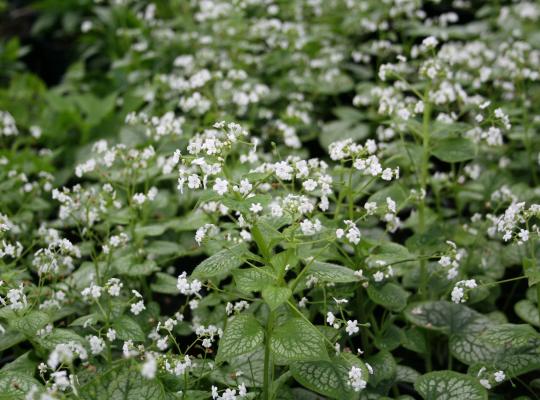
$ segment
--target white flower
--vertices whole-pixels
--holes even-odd
[[[228,181],[224,179],[218,178],[217,178],[213,186],[213,190],[217,192],[221,196],[228,192]]]
[[[193,174],[188,176],[188,188],[193,189],[197,189],[201,187],[201,181],[198,175]]]
[[[253,187],[251,183],[246,179],[244,179],[240,181],[240,185],[238,186],[234,186],[233,190],[236,191],[237,191],[243,195],[245,195],[249,193],[252,189]]]
[[[391,180],[393,175],[393,171],[389,168],[387,168],[383,170],[381,177],[384,180],[389,181]]]
[[[108,292],[111,296],[115,297],[120,295],[121,288],[123,287],[123,283],[117,278],[112,278],[108,280],[109,289],[108,287]]]
[[[166,336],[162,337],[158,340],[157,341],[156,346],[162,351],[166,350],[168,346],[168,338],[169,337]]]
[[[157,370],[157,362],[154,356],[153,356],[149,354],[146,356],[146,360],[141,369],[141,374],[144,378],[148,379],[152,379],[155,377]]]
[[[90,347],[92,354],[96,355],[101,353],[105,347],[105,343],[104,340],[96,336],[90,336],[89,341]]]
[[[54,380],[54,383],[53,388],[58,389],[61,391],[65,391],[70,385],[70,380],[68,379],[67,372],[63,370],[61,371],[57,371],[52,373],[51,376]]]
[[[506,378],[505,372],[501,370],[494,372],[494,378],[497,383],[503,382]]]
[[[318,219],[315,220],[315,222],[311,222],[310,220],[306,219],[300,223],[300,228],[303,234],[308,236],[313,235],[321,231],[322,227],[322,225]]]
[[[146,200],[146,195],[142,193],[137,193],[132,196],[133,200],[136,205],[143,205]]]
[[[247,394],[247,389],[244,383],[243,383],[239,385],[238,388],[239,393],[238,393],[240,397],[245,397]]]
[[[442,256],[439,261],[439,264],[444,267],[449,266],[451,263],[451,258],[448,256]]]
[[[433,36],[429,36],[422,41],[422,47],[425,49],[430,49],[436,47],[438,43],[438,39]]]
[[[116,332],[113,328],[109,328],[106,335],[108,340],[112,342],[113,341],[116,339]]]
[[[292,180],[293,175],[292,174],[294,170],[293,169],[287,162],[283,161],[282,161],[275,164],[275,172],[277,176],[281,179],[286,181],[291,180]]]
[[[356,325],[358,324],[357,320],[351,321],[353,320],[348,320],[347,323],[346,332],[351,336],[354,334],[359,332],[359,327]]]
[[[520,233],[519,231],[518,236],[520,239],[520,241],[525,242],[529,240],[529,231],[525,229],[520,229]]]
[[[479,383],[487,389],[491,389],[491,384],[490,384],[488,379],[481,379],[480,378]]]
[[[384,279],[384,275],[382,271],[379,271],[374,274],[373,275],[374,281],[376,282],[380,282]]]
[[[375,212],[377,208],[377,204],[374,202],[366,202],[364,205],[364,207],[368,215],[373,215]]]
[[[312,179],[308,179],[307,181],[303,182],[303,187],[306,191],[310,192],[316,189],[317,185],[318,185],[316,181]]]
[[[464,292],[463,288],[456,286],[452,289],[451,298],[454,303],[458,303],[463,302]]]
[[[335,322],[336,319],[333,313],[328,311],[326,320],[328,324],[333,326]]]
[[[136,315],[140,314],[142,311],[146,309],[145,305],[143,300],[139,301],[139,302],[132,304],[130,309],[133,314]]]
[[[82,295],[85,299],[90,297],[94,299],[97,299],[101,297],[101,292],[102,288],[100,286],[96,285],[92,282],[91,285],[83,290],[81,293]]]
[[[260,213],[263,209],[263,208],[260,203],[253,203],[250,207],[250,209],[249,209],[252,213],[256,214]]]
[[[362,390],[366,387],[367,383],[366,381],[362,379],[362,369],[358,367],[354,366],[349,370],[349,384],[353,389],[355,392],[359,392]]]

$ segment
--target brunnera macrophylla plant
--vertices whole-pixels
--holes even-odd
[[[79,31],[78,58],[57,86],[48,88],[38,78],[16,65],[20,49],[0,43],[0,59],[6,67],[0,78],[0,386],[3,397],[17,399],[371,399],[388,398],[459,399],[536,398],[540,365],[540,267],[538,259],[539,207],[538,27],[540,9],[535,2],[494,2],[480,6],[469,2],[403,1],[163,1],[113,0],[72,4],[40,3],[34,33],[44,32],[57,20],[56,38]]]

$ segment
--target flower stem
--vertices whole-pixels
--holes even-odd
[[[273,329],[274,319],[274,312],[270,310],[268,317],[266,329],[265,342],[264,366],[263,387],[263,400],[271,400],[271,388],[273,377],[273,362],[271,358],[271,350],[270,346],[271,334]]]
[[[429,92],[429,85],[426,89],[423,100],[424,101],[423,122],[422,134],[423,142],[423,148],[420,180],[421,192],[421,198],[418,211],[418,216],[419,232],[424,234],[425,228],[425,202],[428,174],[430,151],[430,130],[431,106],[428,100]],[[427,259],[423,257],[420,261],[420,293],[423,299],[427,299],[428,274],[427,267]],[[422,249],[421,256],[425,255]]]

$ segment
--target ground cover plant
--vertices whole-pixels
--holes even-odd
[[[540,186],[540,3],[535,1],[305,0],[285,1],[269,0],[43,0],[0,4],[0,399],[74,399],[274,399],[538,399],[540,395]]]

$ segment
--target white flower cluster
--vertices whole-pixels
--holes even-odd
[[[6,299],[0,296],[0,303],[5,306],[13,310],[21,310],[27,307],[28,303],[26,296],[24,293],[24,288],[22,282],[19,287],[15,289],[16,288],[9,289],[6,295]]]
[[[0,110],[0,136],[14,136],[18,135],[18,131],[15,120],[9,112]]]
[[[471,279],[467,280],[463,280],[456,283],[451,293],[451,298],[454,303],[463,303],[468,299],[467,293],[468,291],[477,287],[477,283],[476,283],[475,279]]]
[[[450,280],[454,279],[458,274],[458,269],[460,262],[466,254],[463,249],[458,249],[455,243],[451,241],[446,241],[449,247],[448,253],[440,257],[438,263],[443,267],[448,269],[447,275],[447,279]]]
[[[216,339],[216,336],[221,337],[223,333],[222,329],[217,327],[213,325],[210,325],[206,327],[202,325],[194,327],[194,331],[197,336],[199,340],[202,340],[201,345],[206,349],[211,349],[212,345]]]
[[[479,371],[477,375],[479,379],[479,383],[487,389],[491,389],[493,384],[498,384],[504,382],[506,379],[506,375],[504,371],[500,370],[496,371],[491,374],[486,374],[486,368],[482,367]]]
[[[234,389],[228,388],[223,391],[220,396],[217,386],[212,386],[211,388],[212,400],[235,400],[238,398],[242,398],[246,397],[248,393],[245,385],[246,384],[242,383],[238,385],[238,390]]]
[[[346,325],[345,330],[348,335],[351,336],[359,332],[360,328],[358,326],[358,320],[353,320],[343,321],[337,318],[333,313],[329,311],[326,317],[326,322],[335,329],[340,329],[343,322]]]
[[[47,248],[42,248],[34,253],[34,259],[32,263],[36,268],[40,275],[47,274],[57,275],[60,274],[67,274],[74,270],[73,258],[81,258],[81,253],[78,247],[74,245],[67,239],[58,239],[49,244]]]
[[[189,296],[193,295],[197,295],[202,288],[202,284],[199,280],[195,279],[191,280],[191,283],[187,278],[187,273],[184,271],[177,279],[177,283],[176,287],[177,287],[181,294]]]
[[[348,379],[349,385],[352,387],[355,392],[359,392],[364,389],[366,388],[367,382],[367,381],[363,379],[363,373],[361,368],[359,367],[354,366],[349,370]]]
[[[358,227],[354,223],[353,221],[349,220],[345,220],[344,223],[347,227],[345,229],[339,228],[336,231],[336,236],[339,240],[345,236],[350,243],[357,245],[360,241],[361,237],[361,233]]]
[[[181,136],[183,133],[183,126],[185,122],[185,117],[176,117],[174,112],[170,111],[160,116],[150,116],[144,112],[138,113],[132,112],[127,115],[125,121],[129,125],[142,125],[146,127],[145,133],[147,137],[149,137],[157,141],[164,137],[172,136],[173,137]]]
[[[21,257],[23,251],[23,247],[21,243],[18,241],[13,244],[5,241],[4,239],[0,244],[0,258],[9,257],[13,258],[17,258]]]
[[[521,245],[529,240],[531,233],[537,237],[540,236],[540,228],[535,224],[529,227],[527,222],[533,217],[538,217],[540,214],[540,204],[532,204],[527,209],[524,202],[519,202],[513,201],[499,218],[488,214],[487,218],[491,220],[493,224],[488,230],[488,234],[494,238],[497,232],[503,234],[502,239],[507,242],[513,239],[520,245]]]
[[[388,168],[383,168],[379,159],[375,154],[378,150],[378,146],[375,141],[371,139],[367,140],[364,146],[357,144],[351,139],[340,140],[329,145],[329,153],[332,160],[336,161],[347,160],[351,160],[354,168],[366,175],[375,177],[379,176],[384,180],[389,181],[399,178],[399,166],[394,169]]]

